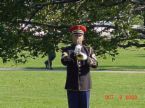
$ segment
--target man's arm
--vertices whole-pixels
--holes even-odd
[[[89,67],[95,68],[99,65],[98,64],[96,56],[93,49],[91,48],[89,48],[89,54],[90,52],[89,56],[90,55],[87,60],[87,63],[91,66]]]
[[[63,65],[68,65],[73,64],[74,60],[70,57],[66,49],[62,49],[62,53],[61,62]]]

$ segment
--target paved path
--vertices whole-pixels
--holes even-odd
[[[41,71],[54,72],[61,72],[66,70],[64,69],[58,69],[48,70],[44,68],[0,68],[0,72],[3,71]],[[100,72],[113,73],[145,73],[145,69],[141,69],[143,70],[93,70],[90,72],[99,72],[102,73]]]
[[[0,71],[49,71],[44,68],[11,68],[7,67],[9,68],[0,68]]]

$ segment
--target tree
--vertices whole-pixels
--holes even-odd
[[[140,33],[145,34],[143,30],[132,29],[132,25],[143,25],[145,17],[144,10],[138,11],[137,12],[137,8],[144,6],[144,1],[137,2],[133,0],[98,0],[94,1],[82,0],[38,0],[4,0],[0,2],[0,56],[4,62],[8,61],[12,59],[18,62],[26,62],[28,57],[36,57],[40,54],[44,56],[50,51],[47,49],[54,48],[58,51],[60,48],[60,43],[69,44],[71,41],[70,35],[71,35],[68,31],[68,29],[71,25],[80,24],[86,25],[88,29],[86,36],[87,44],[93,47],[98,55],[110,54],[110,55],[114,56],[119,53],[117,53],[117,48],[121,47],[125,48],[130,46],[145,47],[145,45],[141,43],[140,39],[144,40],[140,37]],[[111,33],[111,37],[112,38],[108,39],[100,34],[105,31],[109,31],[109,29],[114,29]],[[95,27],[105,27],[102,31],[96,33]],[[111,22],[111,24],[107,25],[108,22]]]

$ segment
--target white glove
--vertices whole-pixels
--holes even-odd
[[[81,52],[81,50],[82,46],[79,44],[77,45],[76,46],[74,52],[76,54],[77,60],[87,60],[87,55],[85,53]]]
[[[74,52],[76,54],[80,53],[82,48],[83,47],[79,44],[77,45],[76,46]]]

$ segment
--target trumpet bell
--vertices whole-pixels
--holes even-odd
[[[76,55],[77,59],[80,60],[87,60],[87,55],[83,53],[79,53],[81,54]]]

